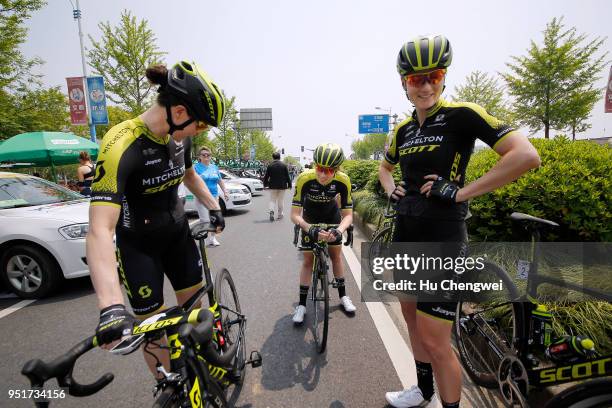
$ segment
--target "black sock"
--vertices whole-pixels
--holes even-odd
[[[447,403],[443,401],[442,402],[442,407],[445,408],[459,408],[460,404],[460,400],[453,403]]]
[[[426,400],[430,400],[434,393],[433,379],[433,375],[432,368],[431,364],[415,360],[418,384],[419,389],[423,392],[423,396]]]
[[[306,302],[309,289],[309,286],[301,285],[300,284],[299,291],[299,305],[306,306]]]
[[[346,294],[345,283],[345,279],[343,278],[336,278],[336,282],[339,296],[341,298],[345,296]]]

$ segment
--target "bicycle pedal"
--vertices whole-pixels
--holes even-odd
[[[262,359],[261,354],[257,351],[252,351],[249,360],[245,364],[249,364],[254,368],[260,367],[262,364]]]

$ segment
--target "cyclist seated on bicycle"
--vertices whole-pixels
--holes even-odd
[[[163,65],[150,66],[145,73],[150,82],[159,86],[156,104],[136,118],[125,121],[111,128],[103,138],[93,183],[86,248],[87,259],[101,312],[96,334],[99,343],[108,348],[123,336],[130,335],[135,319],[126,309],[120,286],[121,279],[134,313],[141,319],[157,313],[165,308],[163,294],[164,275],[167,276],[175,291],[178,304],[182,304],[202,286],[202,259],[196,243],[190,236],[190,230],[178,192],[180,181],[210,210],[211,223],[220,231],[225,227],[218,203],[191,165],[191,137],[221,122],[225,108],[222,93],[212,80],[194,63],[180,61],[169,70]],[[156,348],[151,350],[169,370],[169,354]],[[156,377],[160,375],[155,368],[156,359],[143,349],[149,367]],[[112,235],[116,233],[116,255]]]
[[[301,173],[297,179],[292,205],[291,220],[302,229],[300,249],[303,253],[304,259],[300,273],[299,304],[296,308],[293,317],[294,324],[302,324],[306,310],[306,300],[311,281],[313,261],[312,241],[324,241],[328,243],[333,272],[336,282],[341,303],[345,311],[349,313],[354,313],[356,309],[351,300],[346,294],[344,279],[344,271],[341,253],[342,234],[352,225],[352,210],[351,183],[349,177],[345,173],[339,172],[338,168],[344,160],[344,155],[341,147],[336,144],[329,143],[320,145],[314,150],[313,157],[317,168],[307,170]],[[323,229],[316,224],[329,224],[338,226],[327,229]],[[340,195],[340,209],[336,198]]]
[[[461,244],[468,240],[465,219],[468,207],[467,200],[488,193],[509,183],[540,163],[538,153],[526,137],[490,115],[480,106],[472,103],[448,102],[441,98],[447,69],[452,62],[452,49],[447,38],[441,35],[418,37],[405,43],[400,50],[397,60],[397,68],[404,91],[415,109],[412,114],[395,128],[391,142],[379,169],[380,182],[391,199],[398,202],[398,213],[393,242],[440,242]],[[461,395],[461,368],[451,345],[450,338],[457,302],[433,302],[424,300],[420,293],[418,301],[401,302],[402,313],[408,328],[417,370],[417,384],[406,390],[386,393],[386,400],[394,407],[428,406],[434,398],[433,374],[444,408],[458,408]],[[464,186],[466,169],[477,137],[487,144],[502,157],[486,174]],[[400,166],[404,186],[395,184],[392,173],[396,165]],[[458,251],[452,257],[459,257],[465,244],[456,246]]]

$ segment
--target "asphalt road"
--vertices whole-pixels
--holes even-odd
[[[217,238],[223,245],[207,250],[214,273],[224,267],[230,270],[237,287],[243,312],[247,315],[247,350],[259,350],[263,358],[262,368],[248,368],[244,386],[237,402],[236,407],[328,407],[333,408],[386,407],[384,392],[415,384],[415,375],[407,333],[398,304],[361,303],[358,286],[350,270],[359,272],[359,244],[366,238],[356,230],[355,248],[344,248],[347,291],[358,309],[354,317],[347,316],[338,305],[337,290],[331,289],[330,331],[327,352],[321,355],[317,353],[308,321],[312,314],[307,314],[305,326],[295,327],[290,318],[298,299],[298,272],[301,261],[297,251],[292,245],[293,229],[288,216],[284,220],[271,223],[268,218],[268,191],[263,196],[255,197],[249,209],[228,214],[226,231]],[[0,297],[0,343],[4,357],[0,366],[0,407],[32,407],[32,401],[9,399],[9,390],[25,390],[30,386],[20,372],[23,363],[35,357],[47,361],[62,354],[82,339],[92,334],[97,322],[96,300],[88,277],[66,282],[60,293],[50,298],[23,305],[19,299]],[[53,401],[51,407],[142,407],[151,405],[153,381],[139,352],[126,356],[115,356],[98,349],[85,354],[75,369],[75,378],[84,383],[91,382],[107,372],[115,373],[115,380],[99,393],[87,398],[69,397]],[[496,392],[475,387],[465,375],[462,407],[490,408],[503,406]],[[165,285],[166,304],[174,304],[174,296],[170,285]],[[287,215],[290,210],[290,194],[285,197]],[[49,383],[46,389],[57,389],[57,383]],[[8,313],[16,305],[18,310]]]
[[[400,389],[402,385],[365,304],[360,302],[358,289],[350,273],[346,273],[348,293],[358,306],[355,317],[347,316],[338,305],[337,290],[331,290],[330,332],[327,352],[321,355],[316,352],[313,337],[308,324],[296,328],[291,321],[291,314],[298,300],[298,274],[300,259],[292,243],[292,226],[288,218],[272,223],[267,219],[267,191],[264,196],[255,197],[249,211],[237,211],[227,217],[227,230],[218,238],[222,246],[208,250],[213,272],[227,266],[235,280],[242,308],[248,318],[247,335],[247,350],[259,350],[263,358],[262,368],[248,369],[245,383],[236,407],[385,407],[384,392],[393,389]],[[96,300],[88,278],[67,282],[61,293],[51,298],[34,302],[0,319],[1,345],[5,355],[0,376],[0,407],[33,407],[32,401],[8,399],[8,391],[30,388],[19,370],[25,362],[33,358],[48,360],[63,353],[80,340],[92,334],[97,321]],[[99,393],[86,399],[70,397],[56,401],[50,406],[67,407],[91,406],[138,407],[150,405],[153,400],[151,390],[154,383],[139,352],[126,356],[115,356],[101,350],[94,350],[82,358],[75,371],[75,378],[86,383],[107,372],[115,373],[115,380]],[[18,303],[18,299],[2,299],[0,309],[5,309]],[[166,287],[166,303],[172,303],[173,295],[170,287]],[[288,213],[290,197],[286,194],[286,208]],[[49,389],[58,387],[54,382]]]

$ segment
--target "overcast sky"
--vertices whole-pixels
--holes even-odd
[[[541,44],[544,27],[554,17],[564,16],[566,27],[575,26],[580,33],[608,38],[604,49],[612,50],[612,4],[610,0],[467,1],[441,0],[426,2],[405,1],[311,0],[306,2],[262,0],[206,1],[80,0],[86,48],[90,45],[87,34],[100,39],[99,21],[107,21],[116,26],[123,9],[129,9],[139,19],[145,18],[156,35],[159,49],[167,52],[166,62],[171,64],[180,59],[196,60],[230,96],[237,96],[237,108],[273,108],[274,129],[270,134],[275,145],[286,148],[287,153],[297,156],[300,144],[311,148],[322,142],[334,141],[350,151],[350,143],[358,137],[358,115],[379,113],[377,106],[401,115],[412,110],[404,95],[395,66],[398,51],[404,42],[419,34],[442,33],[448,37],[455,52],[447,78],[445,96],[449,97],[469,73],[477,69],[489,73],[508,72],[505,64],[513,56],[525,55],[531,39]],[[46,85],[60,85],[66,93],[65,77],[82,75],[77,23],[72,19],[72,7],[69,0],[49,0],[49,4],[28,20],[29,35],[22,49],[27,57],[38,56],[45,61],[42,71]],[[603,98],[595,105],[591,121],[593,128],[578,137],[599,137],[612,135],[612,114],[605,114]],[[606,66],[598,84],[602,89],[606,86],[609,70]]]

